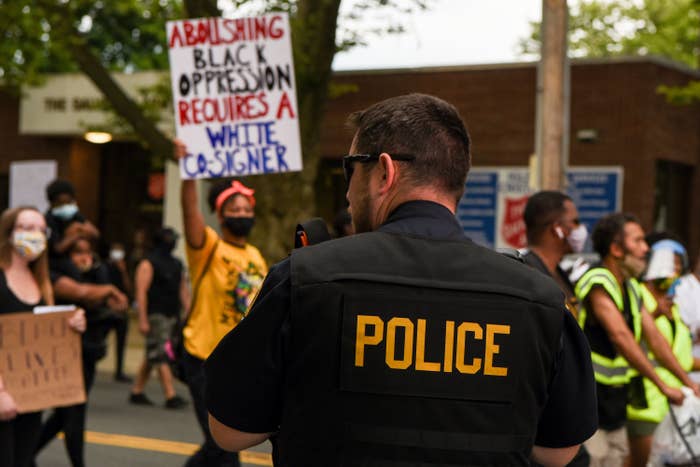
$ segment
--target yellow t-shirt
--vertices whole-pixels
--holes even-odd
[[[205,240],[202,248],[196,249],[186,246],[187,259],[193,288],[198,278],[202,277],[194,304],[186,326],[183,331],[185,348],[192,355],[201,359],[206,359],[217,345],[221,338],[237,325],[245,315],[258,292],[267,273],[267,266],[258,249],[248,244],[243,247],[237,247],[218,239],[217,233],[211,228],[207,226],[205,230]],[[206,262],[214,248],[216,248],[206,271],[202,274]]]

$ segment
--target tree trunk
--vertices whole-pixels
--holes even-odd
[[[331,75],[331,66],[335,51],[335,39],[338,11],[341,0],[299,0],[296,14],[291,21],[301,139],[304,169],[299,173],[279,174],[249,177],[247,181],[255,188],[258,202],[256,208],[257,224],[252,241],[258,246],[266,257],[274,261],[284,258],[292,249],[296,224],[317,215],[315,185],[320,159],[320,134]]]

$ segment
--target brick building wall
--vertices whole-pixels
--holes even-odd
[[[677,85],[700,78],[700,74],[657,59],[637,58],[614,60],[573,62],[571,72],[570,144],[570,166],[620,165],[624,168],[623,209],[638,214],[646,230],[653,229],[654,219],[657,161],[667,161],[686,164],[691,180],[684,209],[689,223],[685,232],[680,232],[690,244],[691,253],[696,254],[700,247],[700,105],[679,107],[668,104],[656,90],[660,84]],[[473,166],[526,166],[535,148],[535,100],[536,68],[534,64],[503,65],[348,72],[336,73],[333,81],[355,89],[329,102],[322,139],[322,151],[327,158],[337,158],[346,153],[352,136],[345,126],[345,119],[350,112],[364,108],[382,99],[410,92],[428,93],[443,98],[456,106],[465,120],[473,140]],[[579,141],[576,136],[581,129],[595,129],[598,136],[594,142]]]

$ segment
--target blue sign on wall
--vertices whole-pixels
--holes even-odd
[[[498,199],[498,173],[494,171],[482,171],[477,169],[472,171],[468,177],[465,194],[458,205],[457,217],[467,236],[481,245],[493,247],[495,243],[497,203]]]
[[[622,169],[613,167],[587,168],[580,167],[578,168],[570,168],[567,172],[568,185],[567,194],[571,197],[578,209],[579,217],[591,233],[598,219],[608,214],[621,210]]]
[[[483,167],[472,169],[467,180],[465,194],[458,205],[457,217],[466,235],[479,244],[489,247],[517,247],[521,245],[510,245],[507,238],[503,237],[503,226],[514,222],[505,215],[509,199],[516,199],[523,196],[523,183],[512,184],[508,181],[527,179],[527,167]],[[577,206],[581,220],[591,232],[597,221],[605,215],[622,209],[622,194],[623,172],[621,167],[610,167],[571,167],[567,172],[568,187],[567,192]]]

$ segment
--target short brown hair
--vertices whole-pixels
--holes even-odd
[[[463,193],[467,175],[470,167],[470,137],[457,109],[452,105],[439,98],[423,94],[416,93],[391,98],[377,103],[362,111],[353,113],[349,118],[349,124],[356,132],[356,149],[358,153],[369,154],[412,154],[416,159],[406,165],[405,173],[409,182],[418,185],[429,185],[453,194],[459,199]]]

